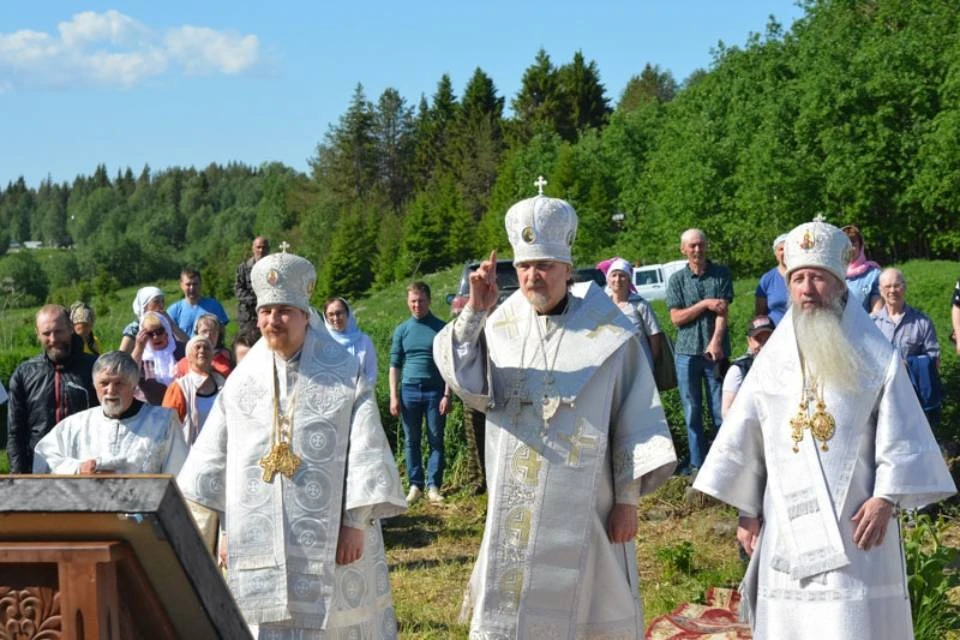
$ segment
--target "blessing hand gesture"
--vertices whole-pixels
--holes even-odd
[[[487,260],[483,261],[477,269],[469,277],[469,297],[467,305],[477,312],[482,312],[491,309],[497,302],[499,293],[496,280],[496,253],[494,249]]]

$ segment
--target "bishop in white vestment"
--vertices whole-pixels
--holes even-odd
[[[397,636],[379,519],[400,513],[406,508],[398,473],[381,425],[372,390],[361,373],[358,360],[329,336],[316,315],[310,316],[309,295],[316,275],[312,265],[296,255],[281,253],[262,258],[254,267],[251,278],[258,295],[258,318],[263,336],[226,381],[177,481],[187,499],[225,517],[228,582],[240,608],[256,637],[297,640],[352,638],[372,640]]]
[[[101,405],[68,417],[56,425],[35,447],[33,473],[73,474],[118,473],[177,474],[186,458],[187,448],[181,432],[178,418],[172,410],[143,403],[133,398],[140,372],[137,365],[127,353],[116,351],[101,355],[93,366],[94,385]]]
[[[471,300],[456,321],[440,332],[434,342],[435,359],[443,377],[468,407],[486,411],[488,513],[480,553],[470,583],[464,614],[472,610],[470,637],[475,639],[540,638],[544,639],[641,638],[644,629],[636,563],[637,499],[669,478],[676,465],[676,456],[650,368],[633,326],[597,285],[590,283],[566,287],[571,274],[570,246],[576,232],[576,214],[567,202],[541,196],[514,204],[506,218],[521,288],[492,313],[488,312],[497,299],[495,253],[471,276]],[[484,331],[486,348],[479,339]]]
[[[794,228],[786,240],[787,281],[792,307],[753,364],[693,486],[741,510],[738,538],[752,555],[743,585],[745,609],[757,639],[780,640],[865,638],[899,640],[913,637],[901,537],[895,508],[917,508],[952,495],[956,490],[900,358],[855,300],[846,300],[843,277],[850,254],[850,242],[838,228],[819,220]]]

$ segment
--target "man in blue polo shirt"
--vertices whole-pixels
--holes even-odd
[[[450,407],[450,392],[439,372],[433,358],[433,339],[446,323],[430,313],[430,289],[426,283],[417,281],[407,286],[407,303],[412,315],[395,329],[392,340],[389,375],[390,393],[390,411],[393,416],[401,416],[405,437],[405,456],[410,487],[406,502],[413,503],[424,493],[425,482],[421,448],[422,421],[426,417],[429,452],[426,482],[428,499],[432,502],[442,502],[441,489],[444,469],[444,441],[445,417]]]
[[[675,347],[678,386],[684,411],[690,454],[687,470],[694,471],[701,466],[709,447],[704,437],[702,411],[702,387],[705,382],[708,401],[707,406],[715,432],[719,429],[722,419],[722,388],[719,367],[730,351],[727,323],[728,307],[733,298],[732,278],[728,269],[707,260],[707,240],[703,231],[693,228],[684,232],[681,237],[681,252],[687,257],[688,265],[672,275],[668,284],[666,301],[672,322],[678,329]]]
[[[224,327],[228,322],[228,317],[221,303],[213,298],[200,296],[201,284],[199,271],[189,268],[184,268],[180,275],[180,288],[185,297],[172,305],[167,310],[168,315],[189,338],[195,335],[194,326],[197,318],[207,313],[215,315]]]

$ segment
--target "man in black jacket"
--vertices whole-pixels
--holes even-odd
[[[69,415],[80,412],[98,404],[92,377],[92,367],[97,357],[83,353],[83,339],[74,334],[66,309],[58,305],[45,305],[36,314],[36,332],[44,352],[22,363],[14,372],[10,380],[9,399],[9,435],[7,447],[11,473],[30,473],[32,469],[35,445],[56,424]]]

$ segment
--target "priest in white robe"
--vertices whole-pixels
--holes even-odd
[[[855,300],[848,300],[843,278],[853,249],[843,232],[819,219],[799,226],[787,236],[785,251],[791,308],[754,362],[693,486],[740,509],[739,541],[752,556],[742,588],[747,613],[757,639],[780,640],[862,638],[900,640],[913,636],[897,508],[917,508],[949,497],[956,489],[899,356]]]
[[[176,474],[184,462],[187,450],[176,414],[169,409],[145,404],[134,398],[139,375],[138,365],[125,352],[115,351],[100,356],[93,366],[92,375],[100,405],[68,417],[55,426],[35,447],[33,473],[74,474],[87,475],[105,473],[157,473]]]
[[[225,382],[177,480],[209,542],[215,531],[213,512],[224,519],[228,584],[255,637],[281,640],[396,638],[396,627],[379,519],[402,513],[406,509],[398,472],[382,428],[374,397],[356,358],[330,337],[308,303],[317,275],[309,261],[286,252],[263,257],[250,274],[258,302],[258,325],[263,335]]]
[[[649,365],[633,325],[599,288],[591,283],[567,287],[572,275],[571,249],[578,221],[570,204],[541,194],[515,204],[507,214],[506,223],[521,288],[493,312],[498,297],[495,252],[470,277],[470,298],[462,314],[435,337],[434,356],[443,377],[468,406],[486,412],[488,512],[480,553],[470,583],[463,615],[471,615],[471,638],[543,638],[558,639],[641,638],[644,630],[636,562],[637,500],[669,478],[676,465],[675,451]]]

